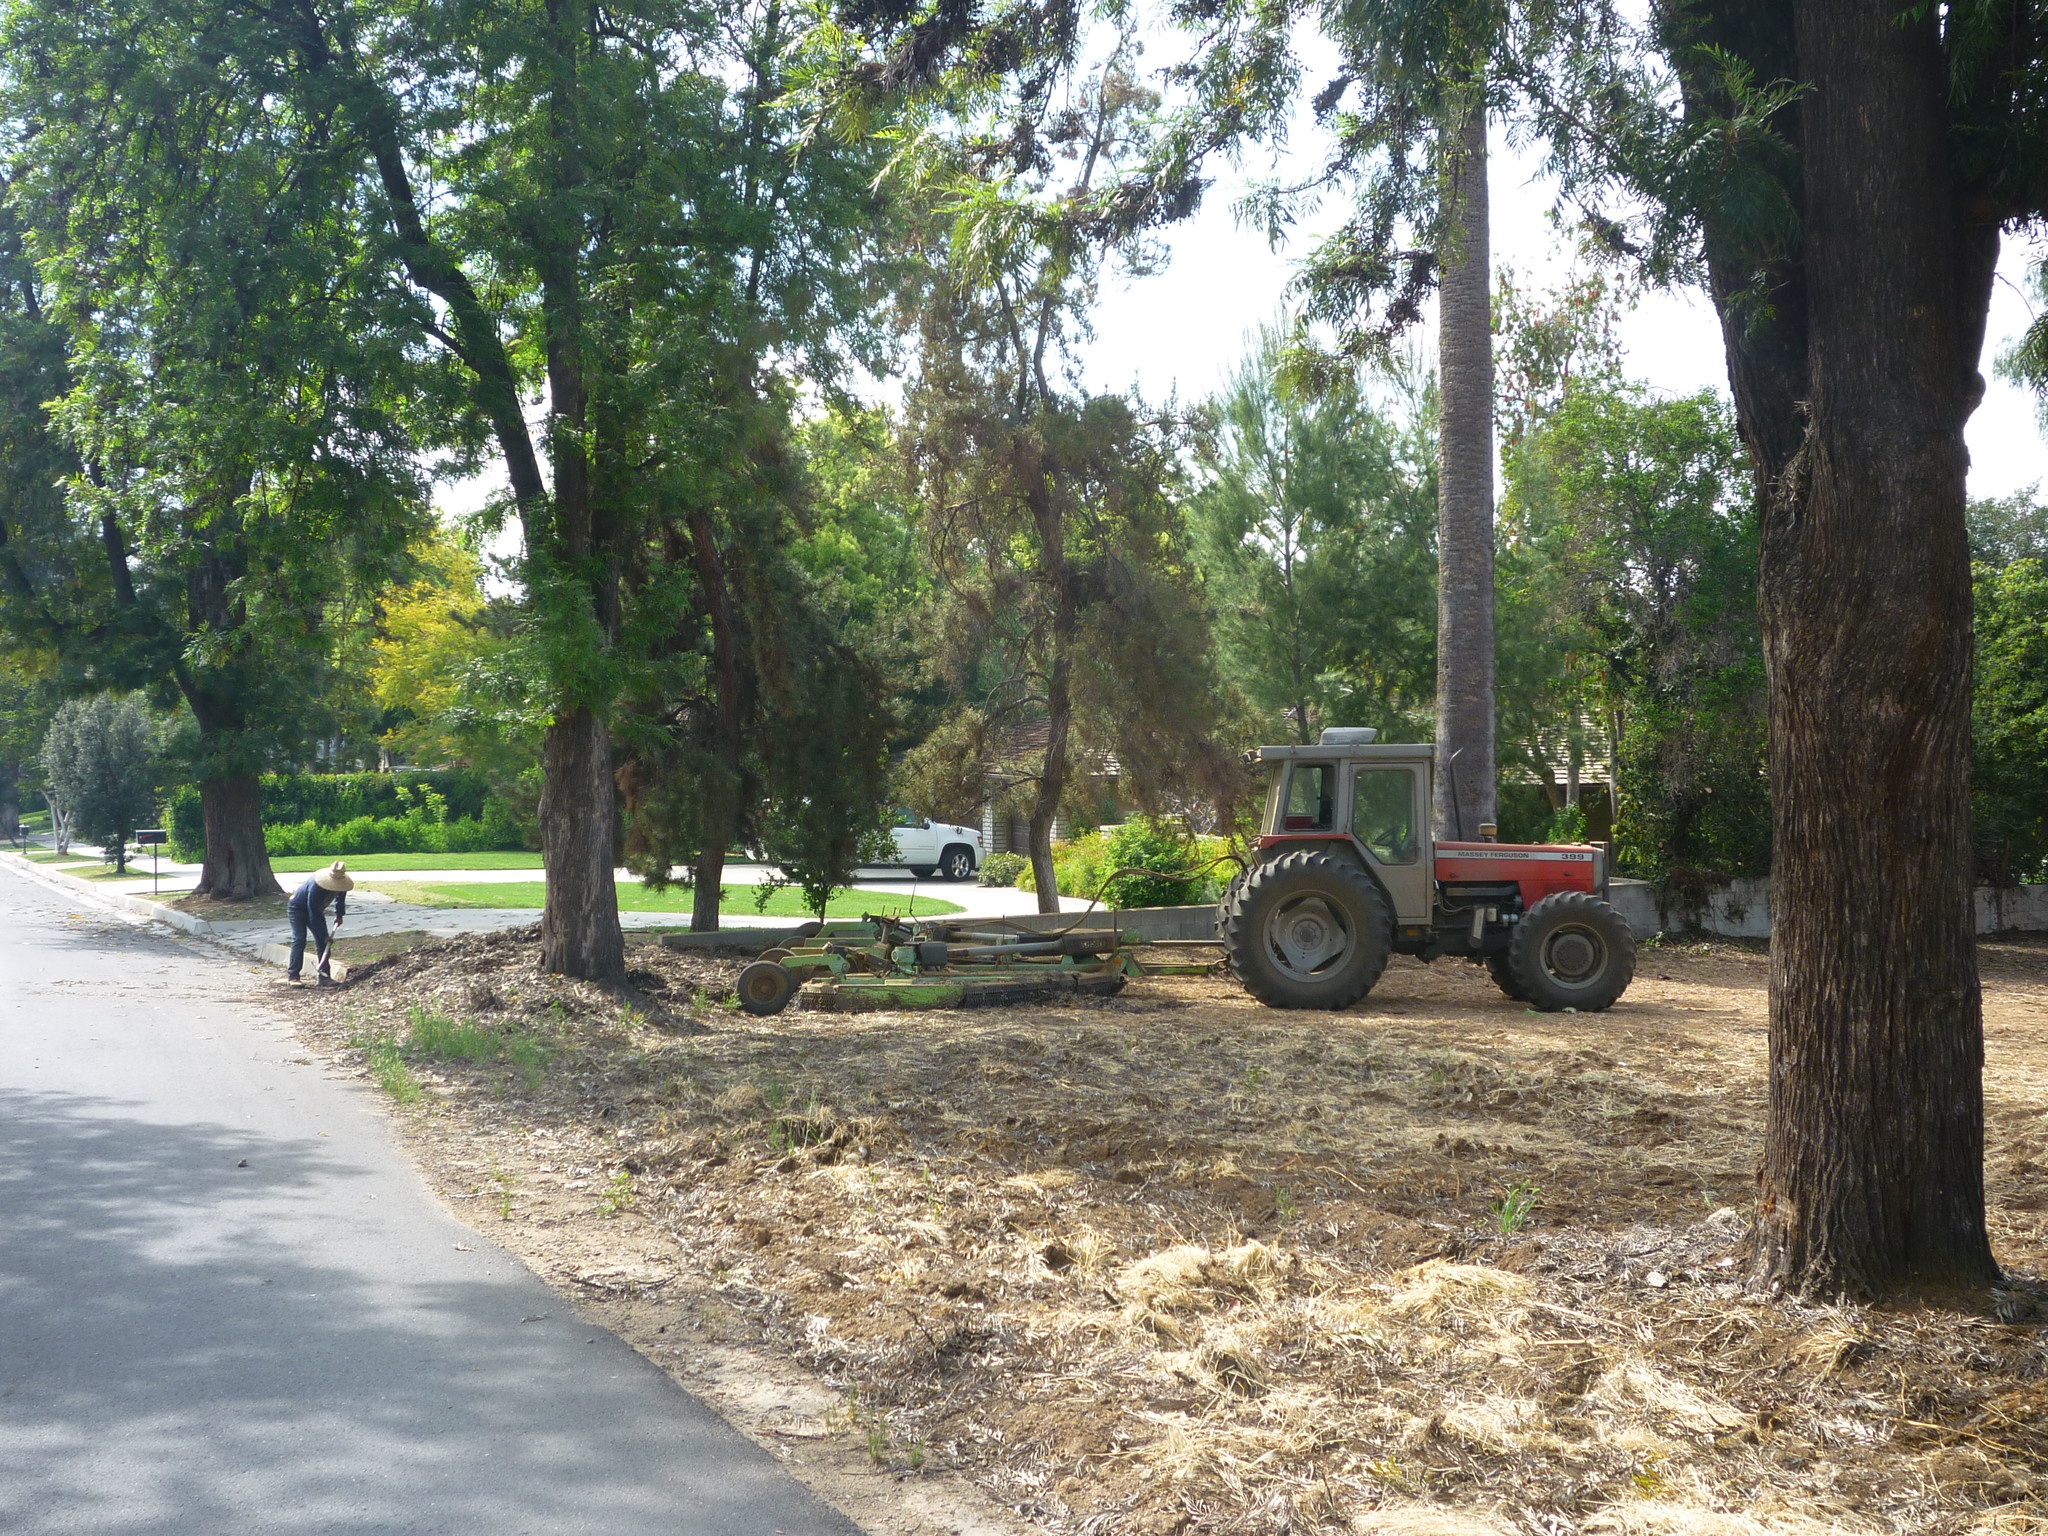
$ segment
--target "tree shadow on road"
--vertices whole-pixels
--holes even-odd
[[[144,1123],[133,1105],[67,1094],[0,1091],[0,1477],[0,1528],[18,1536],[52,1533],[155,1533],[598,1532],[761,1530],[851,1532],[787,1483],[779,1469],[612,1338],[582,1324],[488,1245],[461,1253],[464,1230],[337,1149],[211,1123]]]

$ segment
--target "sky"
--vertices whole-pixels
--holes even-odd
[[[1287,285],[1316,233],[1334,223],[1335,209],[1312,221],[1286,249],[1271,251],[1261,233],[1238,226],[1231,207],[1246,186],[1270,174],[1270,160],[1219,177],[1196,216],[1172,235],[1166,269],[1144,279],[1107,281],[1095,320],[1096,340],[1081,354],[1085,379],[1098,388],[1121,391],[1135,383],[1144,398],[1157,402],[1176,389],[1185,402],[1214,394],[1243,361],[1259,326],[1284,314]],[[1972,497],[2002,496],[2048,480],[2048,450],[2038,429],[2033,394],[1994,376],[1992,360],[2027,328],[2034,316],[2022,281],[2029,251],[2009,238],[1993,297],[1983,363],[1988,395],[1968,425]],[[1620,329],[1628,373],[1656,390],[1682,395],[1708,388],[1727,396],[1726,358],[1710,301],[1697,290],[1649,294],[1624,320]],[[1515,155],[1496,133],[1489,158],[1495,273],[1506,263],[1541,287],[1557,281],[1569,267],[1569,252],[1546,221],[1552,194],[1527,157]],[[1433,332],[1421,337],[1433,351]]]

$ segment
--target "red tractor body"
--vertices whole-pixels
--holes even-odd
[[[1551,894],[1570,890],[1603,895],[1604,854],[1593,846],[1448,842],[1435,842],[1435,876],[1439,885],[1512,882],[1518,887],[1524,911]]]
[[[1316,745],[1258,748],[1256,760],[1276,768],[1258,841],[1259,857],[1226,897],[1219,923],[1234,969],[1254,995],[1278,1007],[1345,1007],[1368,991],[1392,952],[1429,960],[1453,953],[1484,963],[1507,995],[1541,1008],[1589,1011],[1610,1006],[1632,976],[1633,945],[1626,925],[1607,903],[1606,850],[1592,845],[1503,844],[1493,840],[1434,840],[1428,827],[1435,752],[1429,745],[1378,744],[1369,729],[1328,730]]]
[[[1604,861],[1601,849],[1590,845],[1559,845],[1434,841],[1434,878],[1439,885],[1515,883],[1525,909],[1550,894],[1569,890],[1601,894],[1600,871]],[[1262,854],[1271,850],[1322,843],[1350,844],[1351,833],[1290,833],[1262,834],[1257,841]]]

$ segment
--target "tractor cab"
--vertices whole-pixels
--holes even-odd
[[[1633,944],[1626,925],[1608,903],[1605,852],[1596,846],[1500,844],[1484,826],[1480,838],[1437,841],[1432,835],[1434,748],[1426,744],[1381,744],[1370,728],[1331,728],[1315,744],[1261,747],[1252,756],[1273,770],[1255,860],[1226,897],[1218,923],[1235,971],[1253,994],[1272,1006],[1343,1008],[1366,994],[1393,952],[1430,960],[1453,953],[1484,963],[1508,996],[1544,1009],[1598,1010],[1612,1005],[1633,975]]]

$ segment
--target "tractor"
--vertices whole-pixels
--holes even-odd
[[[1429,828],[1435,753],[1431,745],[1379,744],[1371,727],[1326,728],[1317,744],[1258,747],[1247,758],[1274,768],[1255,859],[1233,883],[1219,910],[1219,935],[1234,972],[1252,996],[1271,1007],[1341,1010],[1366,996],[1395,952],[1429,961],[1451,954],[1483,963],[1502,992],[1541,1011],[1597,1011],[1611,1007],[1633,978],[1634,945],[1627,923],[1607,901],[1608,873],[1604,850],[1594,845],[1511,845],[1495,840],[1491,823],[1478,828],[1479,840],[1435,841]]]

